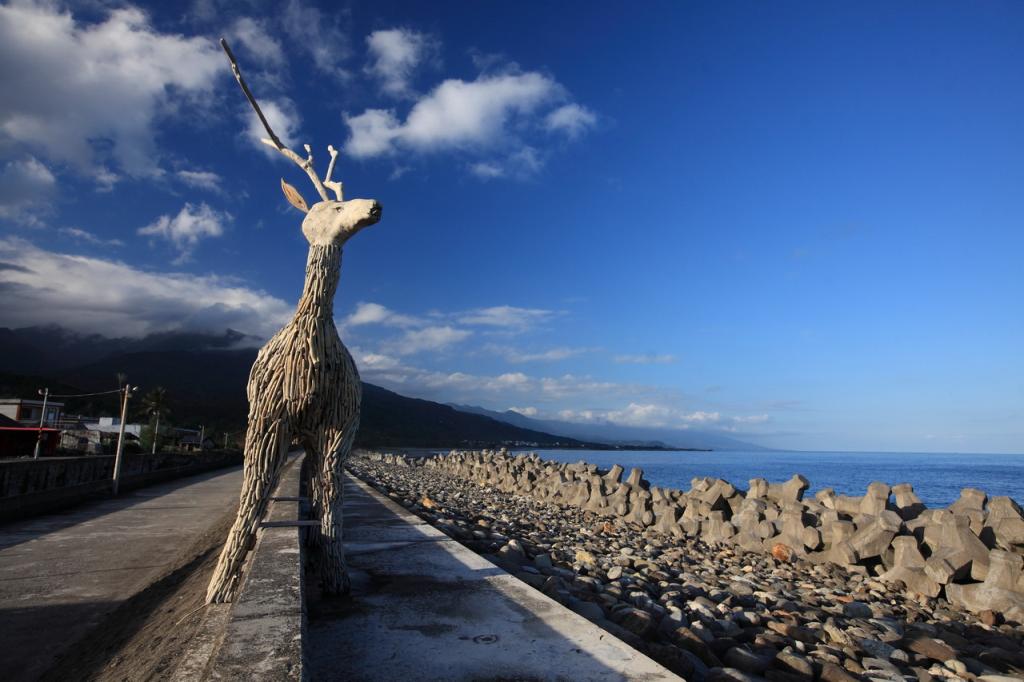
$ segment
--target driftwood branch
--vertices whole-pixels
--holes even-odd
[[[328,145],[328,150],[331,158],[323,184],[334,192],[338,201],[343,201],[343,184],[339,181],[331,181],[331,177],[337,160],[338,152],[332,145]]]
[[[308,158],[304,160],[282,143],[273,130],[243,77],[234,55],[225,39],[221,37],[220,44],[230,60],[232,71],[236,80],[269,136],[269,139],[264,139],[260,141],[275,149],[298,165],[309,176],[321,198],[325,201],[329,200],[326,188],[319,178],[313,166],[313,158],[310,151]],[[306,149],[310,149],[307,144]]]

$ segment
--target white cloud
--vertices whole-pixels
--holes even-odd
[[[607,423],[622,426],[640,426],[662,428],[687,429],[693,426],[699,426],[721,430],[730,430],[730,426],[722,426],[723,422],[734,421],[726,419],[721,413],[704,411],[686,412],[670,406],[653,402],[638,402],[632,401],[624,408],[613,410],[562,410],[557,414],[560,419],[570,422]]]
[[[4,292],[4,324],[14,327],[54,323],[85,333],[137,337],[156,332],[185,330],[196,331],[222,331],[228,327],[264,338],[273,334],[291,317],[293,307],[280,299],[222,276],[171,272],[146,272],[119,261],[59,253],[42,249],[24,239],[0,239],[0,258],[7,267],[0,267],[0,287]]]
[[[369,157],[389,153],[401,147],[423,152],[451,149],[481,148],[496,145],[510,136],[509,126],[516,118],[531,114],[543,105],[564,96],[563,88],[553,79],[535,72],[517,74],[482,75],[473,81],[454,79],[445,80],[430,93],[416,102],[403,123],[392,110],[370,109],[357,116],[345,116],[351,132],[346,148],[352,156]]]
[[[768,414],[760,414],[759,415],[739,416],[735,416],[731,418],[735,423],[744,424],[761,424],[766,423],[771,420]]]
[[[571,139],[579,136],[596,125],[597,119],[596,115],[584,106],[573,103],[562,106],[549,113],[545,118],[545,127],[549,130],[565,133]]]
[[[188,259],[196,245],[203,239],[222,236],[224,231],[223,223],[232,220],[229,214],[214,210],[207,203],[202,203],[197,207],[190,203],[186,203],[176,216],[164,215],[149,225],[137,230],[139,235],[158,237],[171,242],[179,252],[178,263],[183,262]]]
[[[587,376],[582,377],[571,374],[565,374],[559,377],[543,377],[538,380],[538,388],[541,395],[553,399],[562,399],[570,397],[585,395],[593,395],[629,392],[630,388],[626,386],[612,382],[599,381]]]
[[[471,164],[469,168],[472,174],[484,179],[491,179],[501,177],[506,173],[501,166],[494,162],[481,161]]]
[[[369,302],[360,302],[352,313],[343,320],[343,327],[354,327],[366,325],[380,325],[396,327],[408,327],[424,325],[424,321],[418,318],[398,313],[380,304]]]
[[[503,177],[517,179],[528,179],[534,176],[544,166],[544,160],[538,150],[529,146],[525,146],[502,158],[479,161],[469,165],[469,171],[474,175],[484,180],[488,180]]]
[[[555,311],[502,305],[451,313],[441,313],[435,312],[426,317],[399,313],[381,304],[373,302],[359,302],[354,311],[343,319],[342,326],[350,328],[354,327],[374,325],[408,328],[435,325],[442,321],[451,324],[499,328],[514,331],[524,331],[559,314]],[[492,350],[502,350],[503,347],[491,346]]]
[[[398,359],[388,355],[367,351],[357,347],[352,347],[350,350],[360,370],[360,371],[389,370],[398,368],[401,365]]]
[[[26,0],[0,6],[0,109],[0,133],[14,142],[44,151],[49,159],[74,165],[81,173],[106,175],[105,184],[110,185],[110,176],[118,171],[134,176],[152,176],[160,173],[153,128],[154,119],[174,110],[182,100],[209,93],[218,74],[227,68],[218,47],[208,38],[159,33],[152,27],[145,12],[131,6],[110,10],[100,22],[85,25],[55,3]],[[118,169],[104,167],[107,152]]]
[[[630,402],[625,408],[598,410],[591,409],[579,410],[570,409],[559,411],[559,417],[564,420],[576,422],[609,423],[624,426],[650,427],[687,429],[694,425],[714,426],[722,420],[722,415],[717,412],[698,411],[686,412],[670,406],[652,403],[644,403]]]
[[[722,417],[719,412],[695,411],[695,412],[680,415],[680,419],[687,423],[699,423],[703,424],[708,423],[715,423],[721,421]]]
[[[669,354],[628,354],[626,355],[619,355],[615,356],[614,361],[619,364],[671,364],[677,361],[676,356]]]
[[[464,340],[473,333],[468,330],[460,329],[449,326],[429,326],[421,329],[408,330],[398,339],[388,343],[386,347],[393,353],[397,355],[410,355],[426,351],[439,351]]]
[[[508,408],[509,411],[512,411],[527,417],[536,417],[539,413],[538,409],[532,406],[520,407],[513,406]]]
[[[413,96],[410,80],[417,66],[434,56],[438,49],[438,42],[426,34],[403,28],[374,31],[366,40],[371,60],[364,71],[379,80],[383,92],[388,95],[401,98]]]
[[[284,8],[283,19],[283,26],[292,46],[306,53],[312,59],[315,69],[340,81],[347,81],[352,75],[342,64],[351,54],[351,42],[341,23],[345,16],[343,9],[336,8],[329,14],[322,13],[316,6],[305,4],[299,0],[290,0]]]
[[[496,354],[513,363],[523,363],[539,361],[559,361],[585,353],[592,350],[588,348],[562,346],[549,349],[544,351],[526,352],[508,346],[488,345],[485,349]]]
[[[245,49],[247,56],[267,68],[278,69],[285,65],[286,59],[281,43],[268,32],[264,23],[249,17],[243,17],[236,20],[227,31],[227,35]]]
[[[178,179],[187,186],[202,189],[216,193],[220,193],[222,189],[221,185],[222,181],[221,176],[216,173],[209,171],[179,170],[175,174]]]
[[[463,324],[499,327],[514,330],[524,330],[554,317],[557,313],[551,310],[522,308],[504,305],[472,310],[459,314],[458,321]]]
[[[56,200],[56,179],[47,167],[31,155],[23,159],[6,162],[0,172],[0,217],[33,226],[41,226],[39,214],[50,213],[52,203]]]
[[[99,246],[119,247],[124,246],[124,242],[119,239],[103,239],[88,231],[79,228],[71,227],[66,227],[59,230],[60,233],[79,241]]]

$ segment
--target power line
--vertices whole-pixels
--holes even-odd
[[[121,393],[124,389],[118,389],[102,392],[91,393],[58,395],[52,394],[49,395],[50,398],[68,398],[87,397],[112,394],[117,393]]]

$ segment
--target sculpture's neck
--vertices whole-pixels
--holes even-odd
[[[314,315],[333,318],[333,302],[340,275],[340,269],[343,247],[334,245],[327,246],[312,244],[310,248],[307,262],[304,289],[297,308],[296,315]]]

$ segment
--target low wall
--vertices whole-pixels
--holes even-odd
[[[0,522],[54,511],[77,504],[85,500],[110,494],[115,456],[82,456],[0,461]],[[122,464],[120,490],[127,491],[166,480],[242,463],[241,452],[217,450],[198,453],[125,454]]]
[[[587,463],[566,464],[542,460],[536,454],[511,456],[504,452],[456,452],[420,461],[393,455],[368,455],[401,466],[423,464],[476,483],[551,503],[569,505],[679,537],[699,538],[710,545],[731,545],[747,551],[771,553],[780,562],[801,558],[814,563],[833,563],[878,576],[883,581],[903,583],[908,591],[932,598],[941,596],[956,606],[976,612],[990,610],[1003,613],[1008,619],[1024,623],[1024,513],[1010,497],[988,497],[982,490],[964,488],[959,499],[947,508],[927,509],[908,484],[871,483],[863,497],[839,496],[831,489],[822,490],[812,499],[803,498],[810,482],[799,474],[781,484],[753,478],[744,492],[723,479],[694,478],[688,491],[651,486],[636,467],[623,481],[624,468],[617,465],[607,472]]]
[[[169,678],[174,682],[205,680],[305,680],[309,678],[303,650],[306,629],[305,590],[303,563],[306,504],[303,492],[303,455],[294,459],[282,473],[261,526],[253,549],[246,560],[243,581],[232,603],[206,605],[202,623]]]

